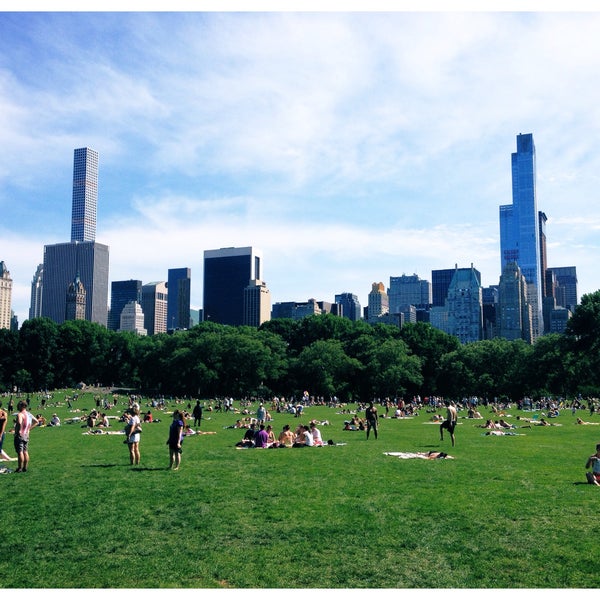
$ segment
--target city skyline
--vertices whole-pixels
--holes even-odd
[[[533,133],[537,157],[537,205],[546,215],[548,265],[577,266],[580,296],[600,289],[598,275],[600,212],[596,184],[600,154],[595,144],[600,129],[593,76],[600,62],[597,13],[364,13],[126,13],[0,13],[0,92],[3,138],[0,178],[0,256],[13,278],[12,307],[21,324],[28,316],[32,281],[45,246],[69,240],[73,148],[90,147],[99,153],[97,239],[111,248],[109,281],[167,281],[168,269],[186,265],[192,270],[191,307],[203,309],[202,270],[204,251],[213,248],[258,246],[265,256],[262,276],[274,302],[333,301],[336,294],[353,293],[365,307],[371,284],[407,274],[430,280],[432,270],[474,267],[481,272],[483,287],[499,284],[501,267],[498,207],[511,202],[511,159],[516,134]]]

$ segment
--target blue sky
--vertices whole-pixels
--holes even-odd
[[[110,279],[166,280],[168,268],[192,268],[192,308],[202,308],[202,263],[204,250],[230,246],[254,246],[264,251],[263,275],[274,301],[334,300],[335,293],[354,292],[364,306],[373,281],[389,285],[389,277],[415,273],[430,281],[432,269],[474,266],[481,271],[483,286],[498,284],[500,273],[498,206],[512,202],[510,160],[518,133],[533,133],[537,151],[538,209],[546,212],[549,266],[577,266],[580,294],[600,290],[600,146],[600,14],[560,12],[253,12],[141,13],[0,13],[0,254],[13,278],[13,308],[21,323],[28,315],[31,278],[43,257],[43,245],[70,240],[73,149],[87,145],[100,153],[97,241],[110,245]]]

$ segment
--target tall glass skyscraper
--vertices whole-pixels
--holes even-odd
[[[518,134],[517,139],[517,152],[511,154],[512,176],[512,191],[513,201],[512,205],[502,205],[499,210],[500,224],[501,266],[503,272],[506,265],[513,261],[517,263],[527,283],[527,293],[532,312],[532,336],[534,340],[543,333],[542,298],[542,277],[540,251],[540,232],[536,193],[536,152],[532,134]]]
[[[168,270],[168,276],[167,285],[168,293],[167,316],[167,329],[188,329],[190,325],[191,281],[191,268],[175,268]]]
[[[121,313],[126,305],[131,302],[136,302],[141,305],[142,291],[142,280],[132,280],[116,281],[111,282],[111,296],[110,311],[108,321],[108,328],[116,332],[120,326]]]
[[[96,234],[97,204],[98,196],[98,152],[88,148],[74,149],[73,190],[72,203],[71,241],[94,241]]]
[[[262,252],[252,247],[243,247],[237,248],[231,247],[204,251],[204,279],[203,283],[204,313],[205,320],[223,324],[236,326],[244,324],[244,297],[246,289],[252,280],[261,280]]]

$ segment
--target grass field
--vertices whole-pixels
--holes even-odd
[[[570,411],[551,421],[562,426],[517,428],[518,436],[490,437],[461,411],[456,433],[457,445],[452,449],[448,436],[440,443],[438,426],[427,423],[432,415],[425,412],[411,419],[381,419],[379,439],[366,440],[364,432],[342,431],[345,416],[332,407],[308,407],[302,420],[327,419],[332,425],[320,427],[324,437],[344,445],[302,449],[238,450],[234,447],[244,431],[223,428],[236,420],[232,413],[205,413],[202,429],[216,433],[185,438],[181,470],[168,471],[167,432],[172,416],[154,411],[161,422],[143,426],[140,467],[131,467],[122,435],[82,435],[88,430],[77,423],[32,430],[29,472],[0,475],[2,506],[0,588],[366,588],[381,589],[462,588],[597,588],[600,583],[598,567],[600,488],[585,483],[585,461],[600,440],[600,426],[577,426]],[[391,451],[422,452],[441,449],[454,455],[455,460],[403,460],[383,454]],[[43,411],[48,420],[54,411],[63,419],[75,416],[56,393],[57,407],[49,406]],[[273,413],[276,434],[285,423],[299,424],[292,415]],[[75,404],[79,410],[94,408],[92,393],[84,393]],[[532,417],[513,408],[507,420],[519,425],[515,416]],[[13,457],[12,435],[8,435],[3,448]],[[109,414],[121,415],[124,398]],[[32,413],[42,412],[33,397]],[[118,431],[122,425],[113,419],[111,429]],[[582,412],[584,420],[600,421]],[[165,410],[170,413],[176,405],[172,401]]]

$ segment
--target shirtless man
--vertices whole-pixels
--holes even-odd
[[[378,416],[377,409],[372,401],[371,401],[368,406],[365,413],[366,423],[366,438],[369,439],[370,433],[372,429],[376,440],[378,437]]]
[[[39,420],[28,411],[28,403],[22,400],[17,404],[18,413],[15,422],[14,444],[15,450],[18,456],[18,467],[15,472],[27,472],[29,461],[28,447],[30,430],[38,424]]]
[[[449,402],[450,401],[445,401],[446,409],[447,413],[446,415],[446,419],[440,426],[440,437],[443,442],[443,430],[447,429],[450,435],[452,443],[452,446],[455,446],[455,438],[454,431],[456,426],[457,420],[457,412],[456,407]]]

